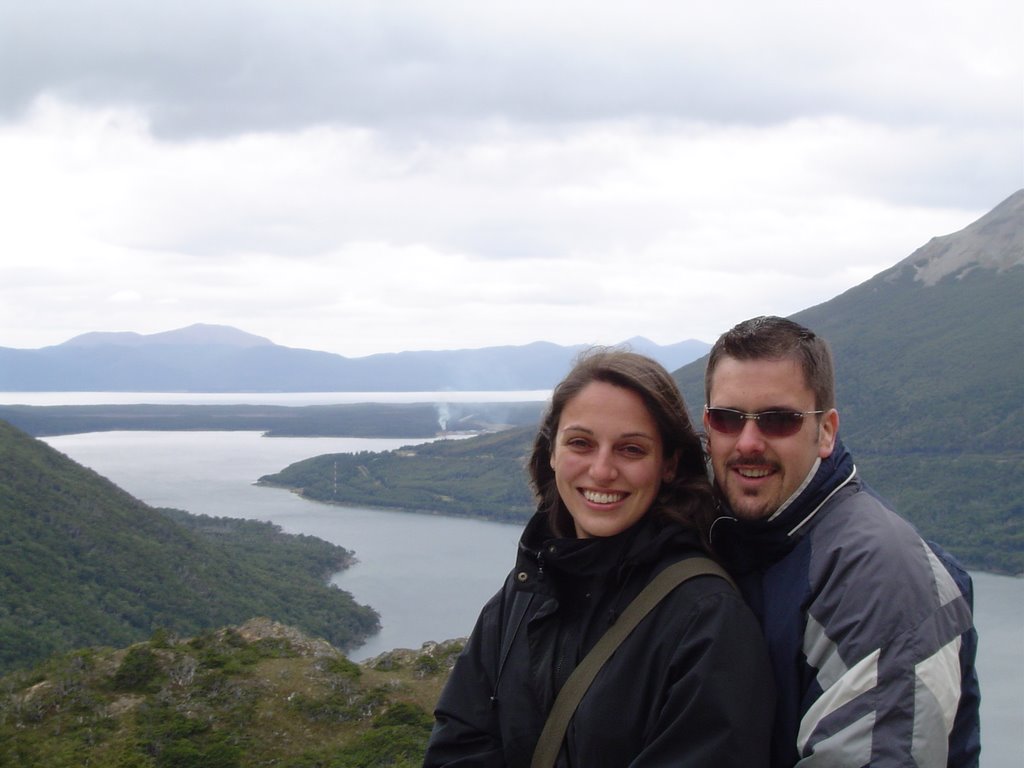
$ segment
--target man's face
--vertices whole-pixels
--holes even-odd
[[[804,481],[816,459],[831,456],[838,427],[838,413],[833,409],[819,416],[806,415],[796,434],[784,437],[766,437],[754,419],[745,420],[740,434],[728,435],[711,429],[705,413],[704,425],[708,435],[710,455],[717,483],[737,518],[750,520],[770,518]],[[716,365],[710,384],[709,405],[750,413],[777,410],[808,412],[816,410],[814,395],[808,386],[798,362],[794,359],[772,360],[740,360],[726,356]]]

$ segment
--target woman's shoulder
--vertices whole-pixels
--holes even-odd
[[[667,558],[661,562],[648,583],[669,579],[673,586],[661,601],[660,613],[671,614],[683,622],[709,614],[719,614],[724,617],[737,617],[744,623],[754,617],[748,605],[722,565],[702,548],[694,546],[678,551],[673,558]]]
[[[721,644],[737,649],[764,643],[761,631],[755,616],[739,592],[730,581],[718,574],[717,570],[708,571],[700,568],[683,581],[676,583],[669,593],[662,598],[643,622],[637,641],[646,647],[666,642],[666,653],[672,656],[690,654],[694,648],[706,647],[708,643]],[[705,554],[698,550],[692,550],[678,562],[692,566],[700,563]]]

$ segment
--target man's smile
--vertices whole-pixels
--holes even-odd
[[[749,479],[758,479],[766,477],[772,474],[776,471],[774,467],[763,464],[756,465],[734,464],[729,467],[736,472],[742,477]]]

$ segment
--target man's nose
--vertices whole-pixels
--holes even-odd
[[[736,449],[741,453],[747,454],[763,452],[765,445],[765,438],[754,418],[746,418],[743,422],[743,426],[737,438]]]

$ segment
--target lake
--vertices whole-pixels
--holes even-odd
[[[357,661],[397,647],[418,648],[423,642],[462,636],[469,633],[481,605],[497,590],[514,561],[519,526],[401,512],[332,506],[307,501],[286,490],[254,486],[254,480],[298,460],[326,453],[366,450],[387,450],[423,440],[330,438],[265,438],[254,432],[104,432],[44,438],[48,444],[105,476],[150,505],[184,509],[199,514],[272,521],[288,532],[311,534],[354,550],[359,564],[333,578],[335,583],[380,612],[383,631],[350,655]],[[1018,768],[1024,751],[1024,580],[975,572],[976,620],[980,635],[979,672],[982,682],[983,768]]]

